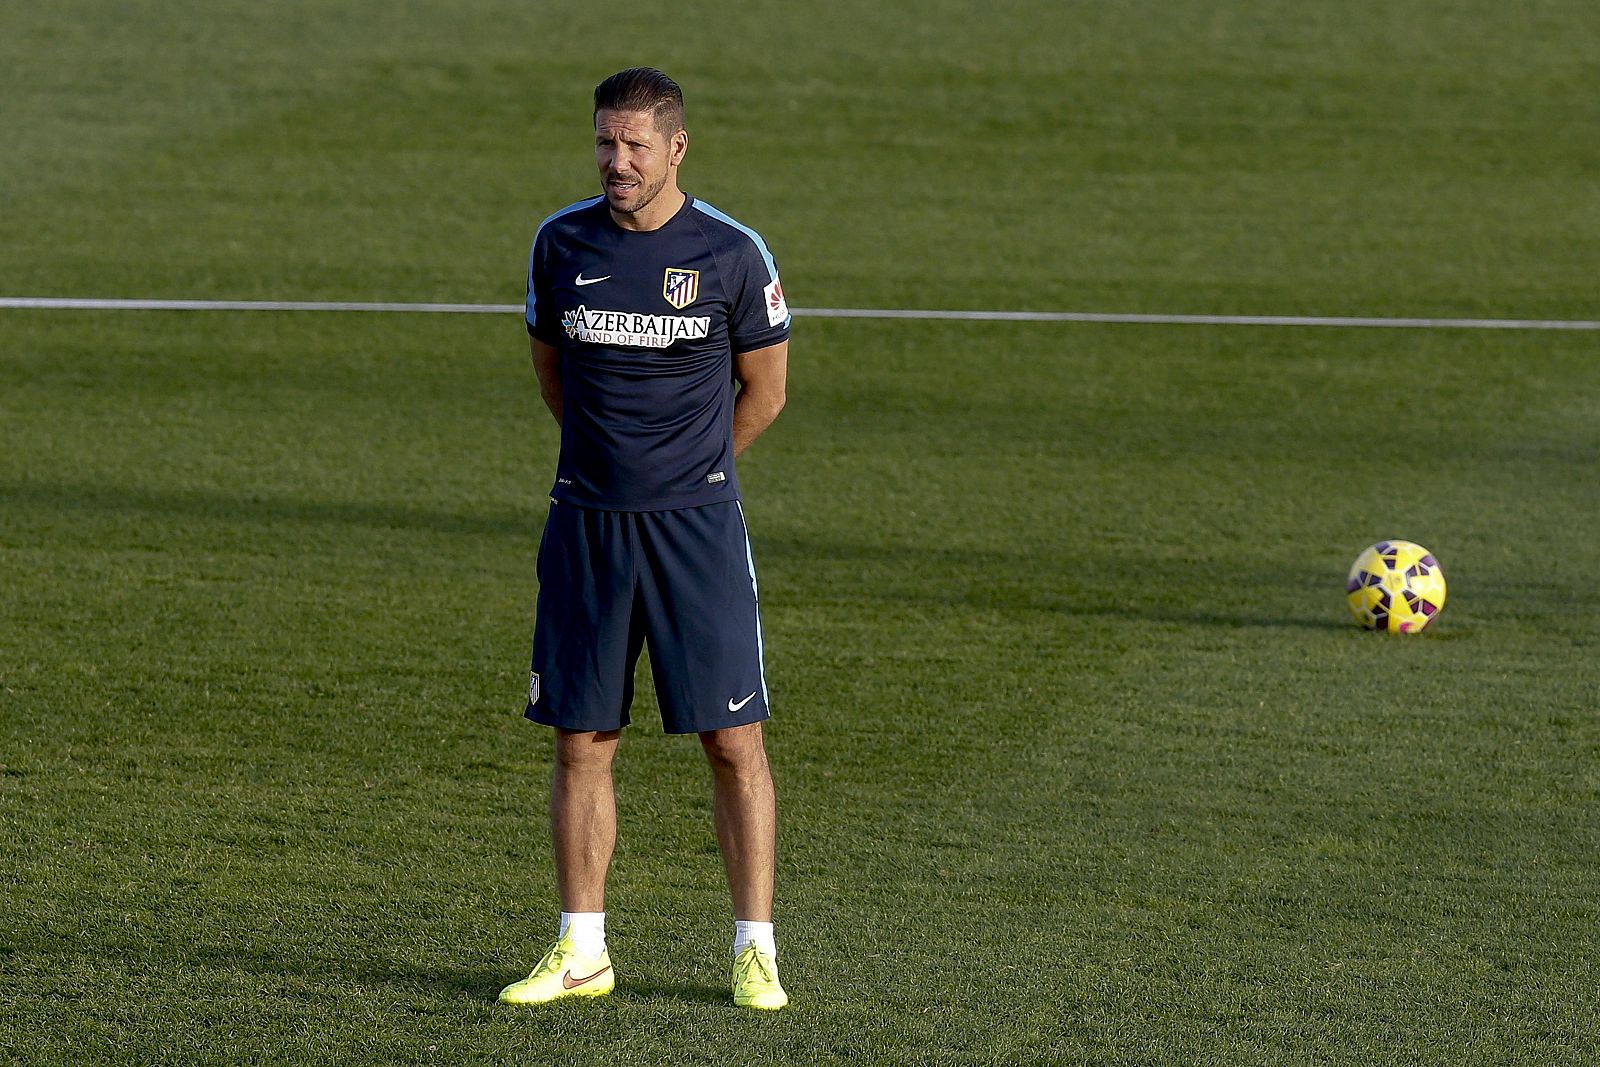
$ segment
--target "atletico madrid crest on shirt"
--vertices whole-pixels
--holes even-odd
[[[697,270],[670,267],[665,269],[663,288],[663,297],[674,307],[680,309],[686,307],[697,299],[699,274]]]

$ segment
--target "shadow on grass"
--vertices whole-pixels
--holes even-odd
[[[1268,603],[1315,593],[1318,604],[1334,604],[1342,591],[1342,574],[1317,570],[1262,567],[1260,559],[1238,560],[1223,554],[1212,560],[1155,559],[1133,552],[1087,552],[1068,546],[1005,550],[778,536],[756,539],[757,558],[777,566],[842,564],[871,572],[872,580],[852,583],[848,596],[900,604],[923,600],[971,607],[1038,611],[1062,616],[1244,629],[1336,631],[1350,628],[1340,608],[1294,616],[1201,610],[1179,603],[1160,603],[1163,591],[1215,588],[1218,574],[1231,576],[1235,593]],[[68,513],[88,510],[140,518],[140,533],[148,516],[206,520],[232,524],[341,526],[380,530],[514,538],[535,544],[543,524],[543,501],[532,500],[526,509],[456,512],[391,502],[320,499],[206,489],[148,488],[100,484],[15,481],[0,484],[0,505],[31,505]]]
[[[292,978],[350,982],[367,987],[382,987],[450,998],[493,1003],[504,986],[525,976],[513,966],[429,967],[401,960],[357,957],[336,958],[276,950],[267,946],[235,947],[198,945],[171,961],[177,967],[243,973],[270,979]]]
[[[633,980],[624,975],[620,977],[615,991],[612,995],[628,1001],[653,1001],[668,1000],[689,1003],[703,1003],[719,1005],[731,1004],[731,991],[727,988],[683,982],[663,982],[647,980]]]
[[[195,952],[195,962],[209,968],[240,970],[262,975],[322,976],[344,978],[369,987],[385,987],[493,1005],[503,987],[525,975],[514,967],[424,967],[396,960],[356,960],[340,961],[288,960],[247,952],[235,954],[213,950]],[[691,1004],[729,1004],[731,994],[727,988],[688,982],[663,981],[620,975],[612,999],[637,1003],[668,1001]]]
[[[1352,629],[1354,625],[1352,621],[1335,617],[1274,617],[1158,609],[1153,608],[1105,609],[1078,609],[1068,613],[1086,617],[1107,617],[1139,621],[1154,621],[1186,625],[1224,627],[1232,629],[1299,629],[1317,631],[1344,631]]]
[[[351,976],[364,984],[385,985],[430,992],[445,996],[494,1004],[502,988],[524,975],[503,969],[463,968],[426,970],[402,966],[353,967]],[[635,1002],[672,1001],[683,1003],[727,1004],[731,998],[728,989],[685,982],[666,982],[634,978],[624,974],[618,977],[616,989],[610,996],[619,1001]]]
[[[543,524],[543,506],[535,498],[526,510],[477,513],[450,512],[388,502],[311,499],[260,493],[235,493],[212,489],[164,489],[84,483],[0,482],[0,503],[9,506],[33,506],[67,512],[90,510],[112,514],[210,520],[230,523],[331,525],[439,533],[481,535],[536,539]]]
[[[431,993],[443,996],[494,1003],[502,988],[524,976],[513,969],[480,967],[472,968],[423,968],[396,962],[385,963],[370,961],[336,969],[347,971],[349,977],[365,985],[381,985]]]
[[[1232,557],[1223,545],[1195,545],[1195,552],[1212,554],[1206,559],[1157,558],[1130,550],[1096,550],[1092,543],[1001,550],[934,545],[892,545],[853,541],[756,537],[756,558],[781,568],[841,565],[873,579],[829,588],[841,598],[903,605],[924,603],[980,609],[1036,612],[1064,619],[1105,620],[1240,629],[1339,631],[1352,627],[1343,606],[1343,573],[1284,563],[1269,565],[1253,557]],[[1263,606],[1259,612],[1201,607],[1211,603]],[[1306,604],[1305,613],[1284,613],[1282,604]]]

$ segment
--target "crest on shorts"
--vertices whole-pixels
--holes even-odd
[[[528,704],[531,706],[538,703],[540,692],[540,675],[536,672],[531,672],[531,677],[528,698]]]
[[[675,308],[682,309],[693,303],[698,295],[698,270],[670,267],[665,269],[663,288],[663,297]]]

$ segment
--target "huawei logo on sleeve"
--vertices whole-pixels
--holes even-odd
[[[777,326],[782,324],[790,317],[780,280],[775,277],[772,282],[763,289],[766,305],[769,326]]]

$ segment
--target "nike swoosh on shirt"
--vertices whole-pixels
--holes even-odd
[[[731,698],[727,706],[730,713],[739,711],[754,698],[757,693],[753,692],[746,697],[736,703]]]
[[[610,275],[586,279],[580,272],[575,279],[575,285],[580,287],[590,285],[610,279]]]

